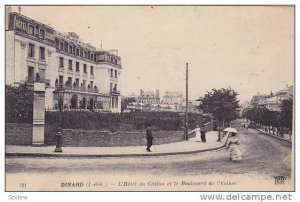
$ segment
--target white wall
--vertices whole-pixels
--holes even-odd
[[[8,84],[9,85],[14,83],[14,31],[6,31],[6,45],[5,50],[6,56],[6,79],[6,84]]]

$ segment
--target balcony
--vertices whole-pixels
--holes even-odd
[[[80,71],[75,71],[75,76],[80,77]]]
[[[68,75],[72,76],[73,74],[73,69],[68,69],[67,74],[68,72]]]
[[[89,88],[77,86],[63,85],[65,86],[63,86],[66,91],[70,90],[69,91],[83,92],[98,93],[99,93],[99,89],[97,88]],[[56,85],[56,88],[60,87],[58,86],[60,85]]]
[[[111,89],[110,92],[110,94],[115,95],[120,95],[120,91],[115,89]]]
[[[33,82],[45,83],[46,86],[50,86],[50,79],[47,79],[41,78],[38,80],[37,80],[32,77],[25,77],[25,83],[28,84],[32,85],[35,83]]]

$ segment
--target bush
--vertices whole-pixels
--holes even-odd
[[[179,116],[179,114],[175,112],[139,112],[123,113],[119,114],[115,113],[105,113],[85,111],[64,111],[63,114],[63,123],[62,127],[66,129],[98,130],[108,130],[113,132],[118,131],[137,131],[144,130],[146,126],[150,124],[157,130],[163,130],[170,131],[183,130],[184,124],[184,116]],[[60,112],[46,112],[46,125],[50,126],[55,133],[60,127],[61,122],[60,116]],[[200,123],[200,125],[202,121],[210,121],[207,117],[203,118],[200,114],[189,114],[189,123]]]
[[[20,85],[6,85],[5,88],[5,122],[10,123],[32,123],[33,117],[33,93],[32,86],[26,85],[27,84],[22,84]]]

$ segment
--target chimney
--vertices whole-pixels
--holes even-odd
[[[159,89],[156,89],[156,97],[159,97]]]
[[[5,30],[9,30],[9,24],[10,18],[10,14],[12,11],[12,6],[6,6],[5,11],[6,12],[5,15],[6,15],[5,20],[6,18]]]
[[[272,98],[274,95],[272,91],[272,89],[270,94]]]

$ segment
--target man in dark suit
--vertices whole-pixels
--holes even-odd
[[[147,149],[146,147],[147,152],[151,152],[150,147],[152,146],[153,142],[153,138],[150,124],[146,129],[146,133],[147,145]]]

